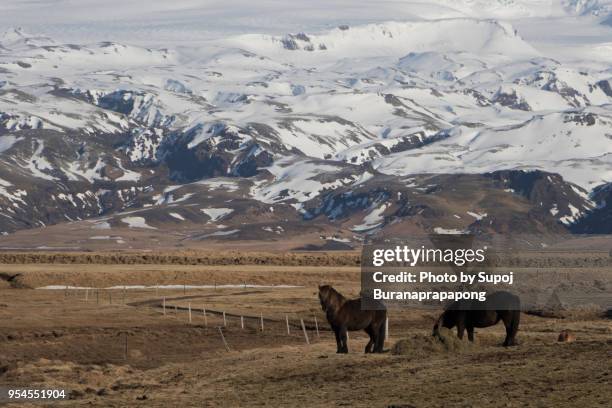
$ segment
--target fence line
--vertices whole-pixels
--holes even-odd
[[[229,318],[234,318],[238,319],[242,317],[245,320],[259,320],[260,324],[260,331],[263,323],[282,323],[289,324],[290,328],[293,328],[301,330],[301,324],[292,322],[289,320],[287,314],[285,319],[266,317],[261,312],[259,316],[255,315],[246,315],[239,313],[231,313],[226,311],[209,309],[204,307],[202,309],[204,315],[214,315],[219,316],[222,320],[225,320],[225,324],[227,327],[227,322]],[[307,330],[331,331],[331,329],[320,327],[319,326],[315,315],[313,321],[304,321]],[[175,311],[182,311],[189,312],[189,306],[179,306],[175,304],[174,307]],[[162,307],[162,304],[157,304],[152,307]]]
[[[265,323],[274,324],[284,324],[287,336],[292,334],[292,328],[299,330],[301,329],[304,339],[307,344],[311,343],[308,330],[314,331],[318,339],[321,335],[320,331],[330,332],[331,329],[324,327],[319,327],[317,316],[312,315],[312,321],[306,321],[298,316],[299,321],[293,322],[289,319],[289,315],[285,314],[284,319],[280,318],[265,317],[262,313],[252,316],[241,314],[230,313],[224,310],[220,311],[201,307],[205,329],[209,327],[208,314],[223,318],[222,319],[223,328],[228,328],[228,318],[240,318],[240,329],[245,330],[247,320],[255,321],[259,320],[259,329],[262,333],[266,329],[270,330]],[[157,307],[162,309],[162,314],[167,315],[166,308],[169,306],[174,308],[174,315],[179,318],[179,311],[183,311],[187,312],[186,321],[191,324],[194,323],[192,307],[189,301],[186,306],[179,306],[178,304],[168,305],[166,295],[159,299],[155,299],[138,302],[134,302],[128,305],[137,306],[146,305],[153,307]],[[69,298],[70,292],[75,293],[83,289],[85,302],[89,302],[89,297],[90,289],[96,293],[96,304],[100,304],[100,288],[69,289],[67,285],[64,289],[64,296]],[[123,299],[119,299],[119,304],[127,305],[127,288],[124,286],[111,289],[101,289],[107,291],[109,304],[113,306],[113,291],[120,291]],[[155,291],[157,295],[160,289],[158,284],[151,288],[143,292]],[[222,329],[221,336],[229,352],[229,346]],[[183,284],[183,293],[186,293],[186,286]],[[386,331],[388,334],[388,320],[386,323]],[[83,296],[79,298],[83,301]],[[278,330],[278,325],[274,331]],[[184,300],[180,298],[175,300]]]
[[[240,318],[240,330],[245,330],[246,326],[245,319],[255,322],[259,321],[259,327],[250,327],[251,330],[259,330],[263,333],[265,329],[277,336],[283,327],[289,337],[292,333],[292,327],[297,329],[293,338],[298,338],[300,328],[305,342],[309,346],[315,334],[317,339],[321,338],[321,331],[332,332],[326,325],[319,327],[319,322],[316,315],[311,315],[311,322],[307,322],[296,313],[298,323],[290,321],[288,313],[278,318],[264,317],[263,313],[251,316],[240,313],[235,314],[222,310],[212,310],[202,306],[202,311],[204,327],[208,336],[214,332],[208,332],[208,315],[216,316],[222,319],[222,326],[216,325],[224,347],[227,352],[231,351],[228,341],[227,334],[234,333],[228,327],[237,327],[237,323],[233,326],[229,324],[228,318]],[[122,290],[124,305],[137,306],[145,306],[162,309],[162,313],[166,316],[167,299],[164,295],[161,299],[152,299],[126,304],[126,287],[112,289],[107,289],[109,304],[113,304],[112,294],[113,290]],[[197,324],[197,318],[194,322],[191,301],[185,306],[173,305],[175,317],[179,317],[179,311],[187,311],[187,320],[191,327],[203,327],[201,326],[192,326],[193,322]],[[128,335],[126,332],[121,345],[125,361],[131,357],[128,351]],[[165,353],[155,354],[154,358],[181,357],[190,354],[188,350],[184,353]],[[84,298],[77,295],[73,297],[77,300],[88,302],[90,291],[87,287],[84,291]],[[389,339],[389,320],[388,317],[385,321],[385,337]],[[91,289],[96,291],[96,303],[99,304],[99,295],[100,289]],[[64,291],[64,296],[69,297],[69,291],[67,286]],[[313,337],[309,336],[308,330],[314,331]],[[174,300],[180,301],[186,299],[178,297]],[[140,356],[132,356],[131,358],[140,359]],[[266,327],[265,322],[273,325]],[[158,293],[158,287],[155,287],[155,292]],[[347,341],[349,335],[347,331]],[[137,347],[142,348],[142,344]],[[110,357],[109,361],[114,360]],[[185,297],[188,299],[193,297]]]

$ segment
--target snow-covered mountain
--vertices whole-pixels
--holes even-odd
[[[365,22],[362,13],[349,8],[346,20],[359,23],[323,27],[305,18],[294,25],[312,27],[312,31],[277,32],[228,30],[220,34],[215,25],[199,37],[189,36],[193,27],[185,22],[185,44],[153,37],[148,42],[139,37],[142,24],[127,33],[118,28],[133,15],[135,2],[127,2],[125,18],[116,23],[117,32],[97,41],[80,41],[53,10],[45,24],[27,13],[31,5],[8,1],[4,5],[5,16],[20,12],[28,29],[12,28],[0,36],[0,232],[10,233],[20,229],[88,219],[110,227],[162,229],[184,223],[197,227],[185,235],[219,239],[260,237],[272,231],[275,237],[316,226],[322,234],[330,228],[345,239],[357,240],[368,234],[415,229],[425,231],[474,229],[502,232],[514,227],[525,231],[576,230],[591,217],[605,218],[605,187],[612,179],[612,51],[612,28],[605,25],[611,5],[603,1],[438,1],[430,3],[392,2],[396,17]],[[531,27],[545,21],[549,25],[572,21],[595,30],[584,53],[567,57],[577,41],[564,41],[563,27],[558,27],[559,54],[550,54],[551,31],[538,38]],[[195,0],[179,7],[151,2],[149,30],[162,15],[173,24],[212,10]],[[107,34],[108,18],[98,18],[83,37]],[[96,7],[87,0],[74,9],[77,16],[84,7]],[[260,225],[263,215],[273,221],[274,225]],[[49,0],[38,3],[42,9],[56,3]],[[173,35],[178,36],[182,26],[174,26]],[[313,10],[324,6],[314,1]]]

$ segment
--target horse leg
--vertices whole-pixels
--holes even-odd
[[[342,345],[340,333],[340,329],[338,328],[333,328],[334,331],[337,344],[337,353],[342,353]]]
[[[375,341],[375,333],[372,327],[372,325],[369,326],[365,328],[365,330],[368,335],[370,339],[365,348],[365,353],[372,353],[372,349],[374,345]]]
[[[520,312],[516,311],[511,313],[503,319],[506,330],[506,337],[503,344],[504,347],[512,346],[517,345],[516,339],[516,335],[518,331],[518,329],[520,318]]]
[[[474,327],[467,327],[468,339],[471,342],[475,341],[474,340]]]
[[[459,322],[457,326],[457,336],[461,341],[463,338],[465,328],[465,326],[463,322]]]
[[[506,322],[504,322],[505,327],[506,331],[506,335],[505,339],[503,343],[503,346],[506,347],[513,345],[512,332],[511,322],[510,324],[506,324]]]
[[[340,338],[341,346],[340,353],[348,353],[347,333],[348,331],[346,326],[344,326],[340,328]]]
[[[383,322],[379,325],[375,343],[374,352],[377,353],[382,353],[383,351],[385,339],[386,331],[385,321],[383,319]]]

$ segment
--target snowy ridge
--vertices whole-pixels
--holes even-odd
[[[403,175],[420,172],[427,173],[441,173],[454,172],[458,168],[462,168],[464,172],[483,173],[509,168],[522,169],[537,168],[561,174],[568,180],[589,189],[606,182],[612,179],[612,156],[609,130],[612,125],[612,116],[599,110],[593,111],[577,111],[536,116],[521,124],[483,130],[477,130],[469,128],[458,128],[445,140],[411,152],[402,152],[377,160],[375,167],[385,173]]]
[[[434,51],[438,52],[461,51],[482,54],[499,54],[503,49],[503,54],[515,56],[534,56],[539,53],[520,38],[511,25],[494,20],[450,19],[430,22],[388,22],[354,27],[342,26],[326,33],[312,35],[304,33],[291,34],[281,37],[250,35],[243,36],[229,41],[247,50],[260,54],[277,56],[285,51],[304,51],[311,52],[317,57],[323,57],[329,54],[335,59],[345,57],[363,57],[404,55],[408,49],[417,52]],[[457,32],[462,32],[461,37],[453,34]],[[300,52],[299,57],[305,58]]]
[[[413,203],[406,197],[433,194],[446,186],[404,181],[418,175],[472,174],[483,175],[510,170],[529,177],[532,171],[561,175],[562,179],[539,177],[537,182],[556,187],[546,201],[529,196],[530,204],[563,227],[574,225],[600,205],[589,194],[612,180],[612,71],[606,62],[610,41],[594,41],[584,53],[571,58],[548,54],[541,43],[534,43],[520,31],[534,19],[553,17],[591,25],[598,35],[608,29],[598,25],[609,11],[609,1],[452,1],[442,0],[426,5],[414,5],[414,17],[402,19],[390,15],[354,24],[316,26],[311,30],[279,32],[231,32],[178,46],[100,38],[93,41],[64,41],[33,30],[11,29],[0,37],[0,175],[1,231],[145,209],[151,213],[121,217],[108,225],[151,230],[166,222],[176,224],[200,221],[206,224],[236,220],[245,208],[253,208],[253,218],[282,209],[284,217],[314,218],[324,215],[333,222],[349,216],[348,230],[361,234],[393,226],[394,217],[435,217],[442,213],[431,202]],[[490,212],[469,207],[456,210],[480,228],[495,226]],[[230,228],[207,236],[240,236],[246,229]],[[173,6],[154,1],[153,13],[168,10],[180,14]],[[464,230],[468,225],[430,224],[436,228]],[[499,185],[508,195],[521,190],[515,185]],[[54,208],[53,216],[45,216],[45,206]],[[394,185],[393,193],[377,189]],[[538,184],[538,197],[548,190]],[[39,219],[29,222],[33,208]]]

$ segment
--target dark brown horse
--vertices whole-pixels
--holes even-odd
[[[361,298],[348,300],[331,286],[327,285],[319,286],[319,298],[322,309],[326,314],[327,319],[331,327],[335,334],[337,345],[337,353],[348,353],[347,336],[347,331],[351,331],[364,330],[369,335],[370,339],[365,348],[365,353],[381,353],[384,347],[386,318],[387,314],[386,310],[361,310]]]
[[[454,302],[448,306],[439,318],[434,326],[433,331],[433,336],[439,336],[439,330],[440,326],[450,329],[457,326],[457,335],[461,340],[466,329],[468,333],[468,341],[474,341],[474,328],[483,328],[492,326],[496,324],[501,320],[504,324],[506,329],[506,336],[503,346],[512,346],[517,344],[516,339],[516,335],[518,331],[520,319],[520,299],[516,296],[508,292],[500,291],[488,295],[484,304],[476,304],[477,301],[462,300]]]

